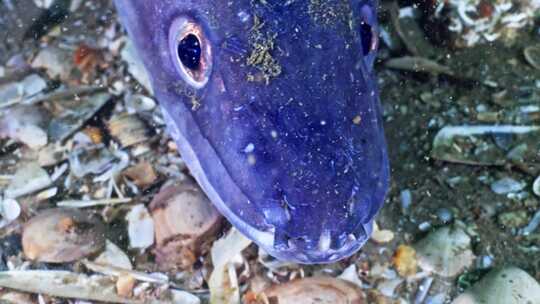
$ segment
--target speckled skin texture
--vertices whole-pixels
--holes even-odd
[[[232,224],[272,255],[281,259],[303,263],[319,263],[332,262],[351,255],[363,245],[371,233],[373,218],[381,207],[388,187],[389,169],[376,82],[373,70],[377,32],[375,5],[374,0],[336,1],[310,0],[303,1],[251,0],[217,1],[165,1],[115,0],[122,22],[135,45],[150,75],[156,97],[163,109],[169,130],[190,170],[211,200]],[[185,17],[202,28],[203,40],[211,46],[211,70],[208,82],[201,88],[193,88],[179,75],[177,55],[174,50],[175,21]],[[371,39],[367,27],[375,38]]]

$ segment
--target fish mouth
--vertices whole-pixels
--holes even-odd
[[[281,260],[304,264],[315,264],[332,263],[351,256],[361,248],[369,238],[372,232],[373,220],[363,223],[359,223],[352,232],[345,232],[337,236],[331,235],[329,231],[324,229],[316,243],[311,242],[304,237],[288,238],[283,229],[273,225],[266,225],[266,228],[253,226],[244,219],[247,215],[237,214],[226,204],[225,199],[214,187],[210,181],[210,177],[202,167],[197,155],[165,110],[164,115],[165,120],[169,122],[171,136],[177,143],[179,151],[190,168],[192,175],[219,211],[241,232],[272,256]],[[220,176],[221,179],[227,179],[229,176]],[[239,192],[238,195],[246,195]]]
[[[290,261],[301,264],[324,264],[333,263],[351,256],[359,250],[368,240],[373,228],[373,219],[367,223],[359,225],[357,233],[344,234],[332,239],[329,233],[323,232],[319,238],[316,246],[306,246],[306,242],[303,238],[289,239],[286,245],[276,245],[275,239],[276,235],[274,232],[274,241],[271,247],[266,244],[258,244],[273,256],[283,260]]]

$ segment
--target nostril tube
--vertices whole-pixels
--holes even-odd
[[[290,239],[288,235],[284,232],[279,229],[278,228],[274,234],[274,241],[273,246],[275,250],[285,250],[289,249],[289,241]]]

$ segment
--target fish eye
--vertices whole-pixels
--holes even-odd
[[[182,64],[186,67],[191,70],[196,70],[200,67],[201,53],[201,48],[200,43],[197,37],[193,34],[189,34],[178,43],[178,56]]]
[[[188,17],[179,17],[172,24],[169,35],[169,47],[175,67],[182,79],[191,86],[197,89],[203,88],[208,81],[212,67],[212,50],[209,42],[201,25],[194,20]]]

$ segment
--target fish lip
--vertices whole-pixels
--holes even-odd
[[[305,265],[314,264],[325,264],[334,263],[352,256],[369,240],[373,227],[374,220],[372,219],[364,224],[359,224],[365,233],[359,238],[353,237],[350,233],[346,243],[339,248],[330,248],[322,250],[317,248],[311,249],[298,250],[295,246],[295,241],[289,241],[289,247],[286,249],[277,249],[273,246],[269,246],[266,244],[262,244],[256,241],[256,243],[271,255],[279,259]]]

